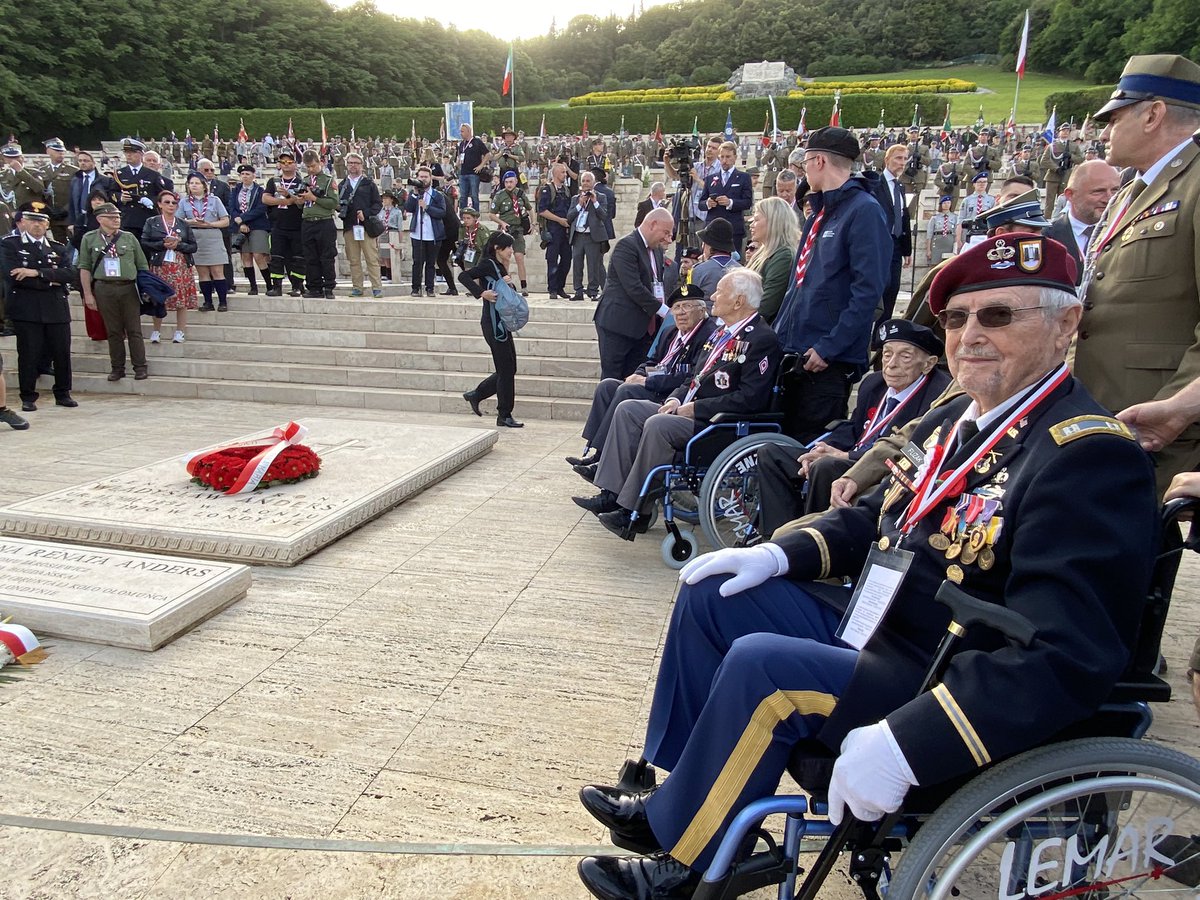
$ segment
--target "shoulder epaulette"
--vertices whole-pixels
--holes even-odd
[[[1132,441],[1137,440],[1129,427],[1115,418],[1099,415],[1086,415],[1070,418],[1052,426],[1049,431],[1057,445],[1062,446],[1080,438],[1094,434],[1107,434],[1120,436]]]

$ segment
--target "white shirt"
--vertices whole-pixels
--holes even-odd
[[[413,216],[410,235],[412,239],[424,241],[435,241],[436,237],[432,220],[427,209],[423,210],[419,206]],[[418,200],[418,204],[422,198],[430,205],[433,191],[431,187]]]
[[[1081,256],[1086,256],[1087,248],[1090,238],[1085,238],[1084,233],[1089,226],[1076,218],[1071,212],[1068,205],[1067,217],[1070,225]]]
[[[1138,177],[1147,185],[1151,184],[1176,156],[1195,140],[1190,136],[1169,151]]]
[[[49,249],[49,241],[44,237],[37,239],[32,238],[28,233],[22,232],[23,243],[32,244],[40,244],[45,249]]]

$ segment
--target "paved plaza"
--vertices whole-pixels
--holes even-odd
[[[620,542],[569,501],[587,488],[562,460],[580,450],[577,422],[530,419],[525,430],[505,430],[492,452],[293,568],[255,567],[248,596],[153,654],[50,637],[48,659],[0,689],[0,861],[0,898],[367,898],[583,898],[574,868],[579,855],[608,848],[603,830],[577,803],[580,784],[610,778],[626,755],[637,755],[677,577],[658,556],[662,525],[632,545]],[[313,414],[302,406],[84,393],[76,411],[43,404],[28,432],[0,431],[5,474],[0,503],[11,503]],[[1200,736],[1182,672],[1200,622],[1200,559],[1185,559],[1164,647],[1176,700],[1158,709],[1153,738],[1195,754]],[[465,411],[463,415],[322,407],[321,417],[488,428]],[[827,891],[830,898],[853,897],[842,876]]]

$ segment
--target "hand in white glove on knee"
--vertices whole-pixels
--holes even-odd
[[[750,548],[726,548],[700,556],[687,564],[680,572],[680,580],[692,585],[713,575],[724,574],[735,575],[720,586],[719,591],[722,596],[726,597],[762,584],[769,578],[785,574],[787,570],[787,560],[781,548],[771,544],[761,544]]]
[[[829,789],[829,819],[835,825],[841,824],[846,806],[860,821],[875,821],[899,808],[909,788],[918,784],[886,721],[873,725],[857,728],[848,733],[841,746],[841,752],[835,764]]]

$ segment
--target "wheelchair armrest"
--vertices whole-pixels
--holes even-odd
[[[1186,538],[1183,543],[1183,548],[1195,551],[1200,551],[1200,528],[1197,527],[1195,514],[1200,508],[1200,498],[1192,497],[1183,497],[1170,501],[1163,506],[1161,514],[1162,523],[1165,527],[1176,521],[1185,513],[1193,514],[1192,523]]]
[[[710,424],[734,424],[740,422],[781,422],[784,417],[782,413],[775,413],[767,412],[751,414],[722,413],[715,414],[709,421]]]
[[[964,591],[952,582],[944,580],[934,598],[951,609],[954,621],[965,628],[978,624],[994,629],[1013,642],[1027,648],[1036,636],[1036,627],[1023,615],[1000,605],[978,599]]]

